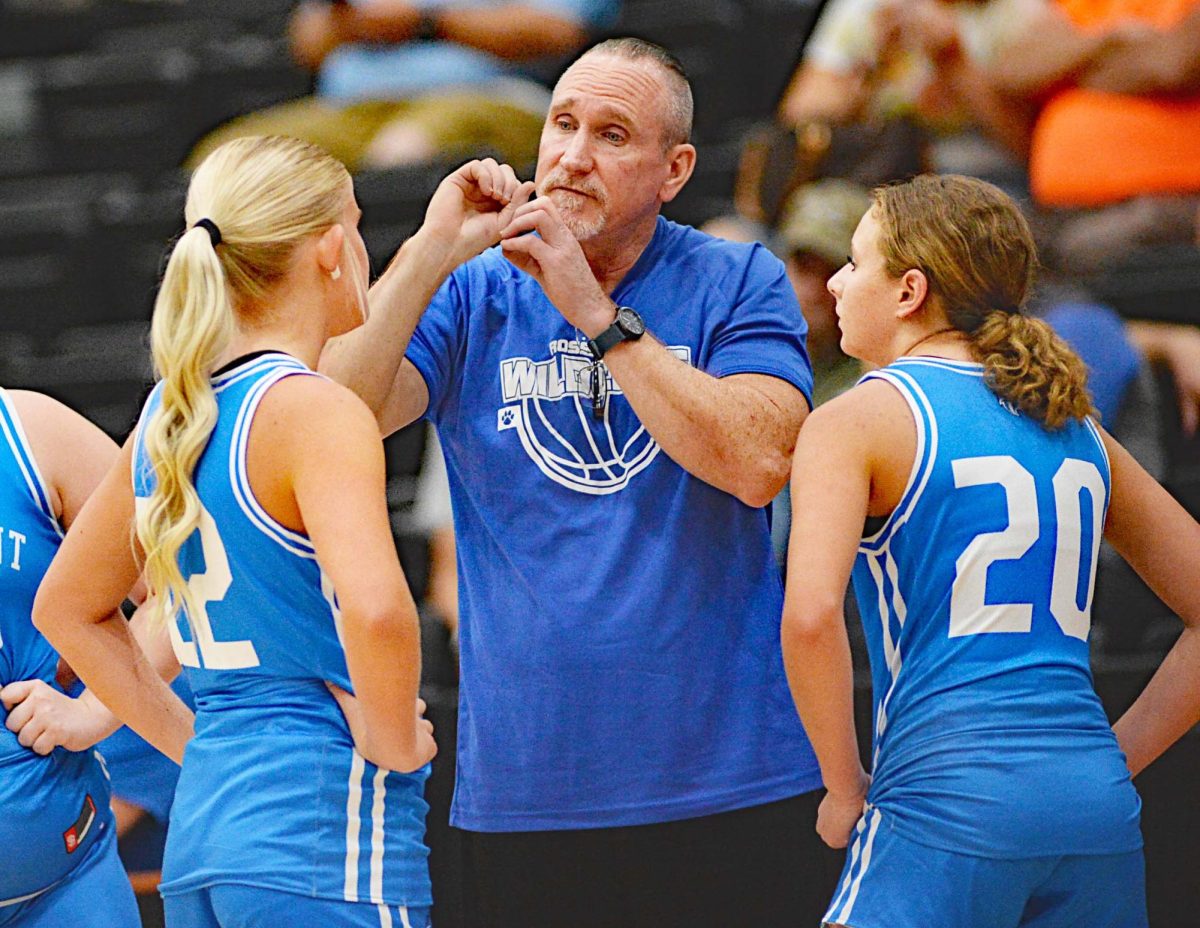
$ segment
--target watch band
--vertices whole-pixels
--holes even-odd
[[[607,351],[627,338],[626,334],[615,323],[597,335],[595,339],[589,339],[588,345],[595,360],[599,362]]]
[[[612,324],[593,339],[588,339],[588,346],[595,360],[599,362],[610,349],[623,341],[640,339],[645,331],[645,325],[640,315],[633,308],[622,306],[618,308],[616,318]]]

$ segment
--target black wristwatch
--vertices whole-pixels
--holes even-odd
[[[640,339],[646,330],[643,318],[631,307],[618,307],[616,319],[613,324],[587,343],[596,361],[601,360],[606,352],[621,342]]]

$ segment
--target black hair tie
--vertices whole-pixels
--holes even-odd
[[[214,250],[223,240],[219,227],[210,219],[206,218],[201,218],[194,224],[193,228],[198,227],[204,228],[208,232]]]

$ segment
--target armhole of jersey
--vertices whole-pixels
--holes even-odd
[[[315,548],[308,537],[284,526],[268,514],[253,494],[246,467],[246,457],[250,428],[259,404],[269,388],[284,378],[295,375],[324,376],[298,364],[294,367],[290,365],[273,370],[252,386],[243,400],[236,419],[230,448],[229,471],[231,488],[241,510],[256,528],[292,554],[307,559],[316,560]]]
[[[1104,475],[1106,486],[1106,502],[1105,509],[1106,513],[1111,500],[1112,487],[1111,464],[1107,449],[1096,423],[1089,415],[1083,420],[1087,430],[1097,445],[1104,463],[1105,471]]]
[[[142,409],[134,428],[130,460],[130,474],[135,503],[144,497],[139,495],[138,474],[143,462],[148,466],[149,461],[145,461],[143,436],[145,427],[151,415],[151,410],[162,389],[162,383],[161,379],[152,389],[145,401]]]
[[[0,407],[4,411],[0,415],[0,425],[32,498],[35,504],[47,518],[57,534],[62,538],[65,534],[62,525],[53,510],[48,486],[41,473],[22,425],[20,418],[7,390],[0,388]]]
[[[906,372],[892,368],[867,373],[859,382],[877,379],[892,385],[905,400],[913,417],[917,433],[917,445],[910,474],[900,501],[879,530],[861,540],[858,551],[862,553],[877,553],[885,548],[902,525],[906,522],[929,480],[936,457],[938,440],[936,420],[930,403],[914,378]]]

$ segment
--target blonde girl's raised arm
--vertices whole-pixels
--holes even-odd
[[[192,735],[192,714],[167,685],[139,645],[118,607],[138,579],[139,569],[131,539],[134,514],[134,502],[130,474],[131,440],[77,517],[42,582],[34,604],[33,622],[97,697],[113,713],[161,751],[180,763],[186,742]]]
[[[1160,598],[1183,620],[1185,629],[1141,694],[1113,727],[1133,775],[1139,773],[1200,720],[1200,584],[1196,580],[1196,569],[1200,561],[1200,524],[1143,469],[1123,447],[1104,432],[1112,473],[1112,496],[1104,536]]]
[[[355,693],[353,700],[338,694],[360,753],[380,766],[405,771],[416,770],[430,760],[436,750],[429,724],[419,719],[420,637],[416,607],[399,563],[387,510],[385,463],[377,423],[367,406],[348,389],[321,378],[298,376],[283,380],[266,394],[249,437],[252,444],[265,440],[276,456],[275,466],[290,474],[296,504],[321,566],[337,593],[347,665]]]

